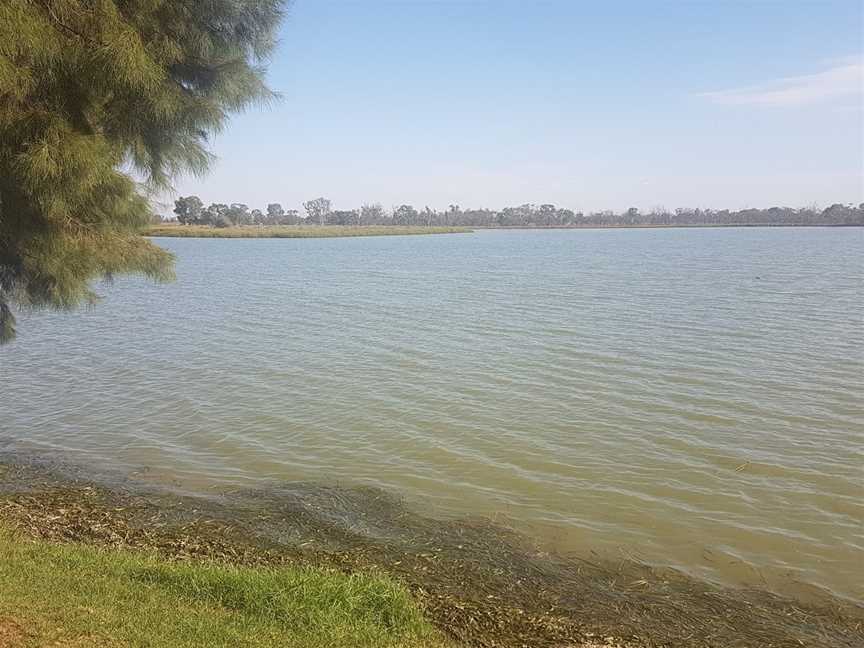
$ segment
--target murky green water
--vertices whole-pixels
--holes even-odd
[[[259,485],[279,479],[370,484],[400,493],[414,506],[441,514],[479,514],[496,517],[561,549],[622,551],[727,583],[813,584],[856,599],[864,598],[864,406],[864,230],[851,229],[767,229],[536,231],[491,231],[465,235],[307,240],[158,240],[178,255],[178,282],[164,287],[129,278],[101,290],[107,299],[95,309],[74,314],[40,314],[22,317],[19,341],[0,350],[0,445],[48,451],[94,466],[128,467],[150,480],[170,480],[192,490]]]

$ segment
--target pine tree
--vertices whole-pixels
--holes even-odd
[[[16,332],[12,307],[68,309],[96,299],[91,282],[120,273],[139,273],[160,281],[172,278],[172,256],[137,233],[154,216],[145,195],[150,188],[165,188],[178,171],[204,172],[210,161],[207,138],[223,127],[229,114],[272,96],[263,81],[263,67],[271,50],[283,9],[283,0],[0,0],[0,343],[10,341]]]

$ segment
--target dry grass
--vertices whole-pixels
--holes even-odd
[[[24,645],[27,635],[23,625],[18,621],[12,618],[0,616],[0,648],[16,648]]]

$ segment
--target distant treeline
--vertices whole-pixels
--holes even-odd
[[[270,203],[265,210],[253,209],[242,203],[224,204],[215,203],[206,207],[196,195],[176,199],[174,213],[179,223],[225,227],[240,225],[324,225],[365,226],[370,225],[500,227],[656,226],[735,225],[797,226],[816,225],[831,226],[864,225],[864,203],[857,206],[837,203],[823,209],[776,207],[761,209],[751,208],[734,211],[724,210],[680,208],[670,211],[659,207],[645,213],[633,207],[622,213],[608,211],[585,213],[557,207],[551,204],[529,204],[497,210],[485,209],[463,209],[454,203],[445,212],[426,208],[419,210],[410,205],[402,205],[387,211],[381,204],[368,204],[353,210],[332,210],[330,200],[319,198],[303,203],[303,214],[295,210],[286,210],[278,203]]]

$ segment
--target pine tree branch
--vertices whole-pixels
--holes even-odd
[[[52,21],[64,31],[74,36],[91,45],[97,46],[102,44],[95,41],[66,24],[60,18],[55,12],[53,8],[50,0],[42,0],[40,3],[45,9]]]

